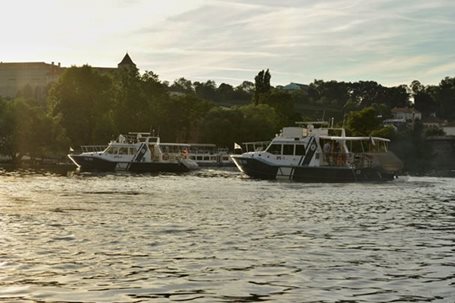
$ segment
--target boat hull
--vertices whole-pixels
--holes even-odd
[[[348,167],[321,167],[299,166],[280,166],[271,164],[258,158],[254,158],[237,156],[232,156],[233,160],[237,167],[244,173],[252,178],[272,180],[286,180],[302,182],[351,182],[386,181],[395,179],[395,174],[387,173],[378,168],[363,168],[355,169]]]
[[[80,170],[87,171],[100,171],[104,172],[127,171],[140,173],[157,172],[171,172],[176,173],[183,172],[187,172],[193,169],[180,162],[121,162],[109,161],[98,157],[82,155],[68,155],[69,158],[78,166]]]

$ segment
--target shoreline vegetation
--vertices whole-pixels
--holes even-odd
[[[69,149],[85,145],[104,144],[122,133],[145,131],[155,132],[163,141],[174,142],[212,143],[232,150],[235,142],[243,142],[268,140],[284,126],[291,126],[297,121],[317,121],[334,119],[336,126],[344,126],[350,136],[381,136],[392,140],[391,149],[404,163],[404,174],[421,175],[455,171],[454,147],[452,142],[452,154],[446,149],[446,156],[453,157],[444,164],[435,164],[434,158],[441,155],[442,149],[427,138],[445,135],[439,125],[455,122],[455,78],[446,77],[437,85],[425,85],[416,80],[408,85],[386,87],[374,81],[344,82],[316,80],[308,85],[296,84],[274,87],[270,85],[271,74],[269,70],[261,70],[252,81],[246,81],[235,87],[225,83],[217,85],[214,81],[196,82],[181,78],[171,83],[162,80],[152,72],[145,72],[142,76],[136,68],[124,68],[104,73],[86,66],[68,68],[57,81],[47,87],[44,99],[31,87],[26,85],[13,99],[0,98],[0,154],[9,157],[9,161],[1,161],[0,166],[38,165],[73,164],[65,159]],[[391,118],[393,108],[411,108],[420,112],[422,120],[414,120],[395,126],[384,126],[383,120]],[[433,121],[432,127],[426,126],[425,121]]]

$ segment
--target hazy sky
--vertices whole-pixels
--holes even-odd
[[[217,84],[224,82],[237,85],[246,80],[253,81],[258,71],[269,68],[272,76],[272,86],[291,82],[308,83],[316,79],[344,81],[373,80],[385,85],[409,84],[415,78],[426,84],[436,84],[446,76],[455,77],[455,0],[214,0],[1,0],[3,14],[0,18],[0,61],[7,62],[28,61],[61,62],[63,66],[89,64],[93,66],[115,67],[127,51],[142,72],[148,70],[158,74],[161,80],[173,81],[181,76],[193,81],[215,80]]]

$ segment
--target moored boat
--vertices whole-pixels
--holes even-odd
[[[78,154],[72,153],[67,156],[82,170],[111,171],[150,172],[187,172],[198,168],[197,163],[188,157],[188,152],[191,145],[178,143],[161,143],[159,137],[143,132],[130,133],[126,136],[120,135],[117,139],[110,142],[106,148],[102,150],[94,148],[89,152],[87,147],[83,148],[83,152]]]
[[[190,143],[189,158],[195,161],[199,166],[204,167],[216,167],[235,166],[229,155],[228,149],[224,148],[219,148],[214,144],[210,144]]]
[[[296,127],[285,127],[270,143],[265,150],[258,150],[231,156],[238,169],[252,178],[269,179],[282,179],[307,182],[349,182],[393,180],[402,168],[402,162],[388,149],[389,139],[377,137],[347,137],[343,128],[330,128],[327,122],[299,122]]]

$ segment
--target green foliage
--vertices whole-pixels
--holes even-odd
[[[243,115],[244,121],[241,136],[237,141],[245,142],[248,141],[259,141],[270,140],[279,129],[280,127],[280,118],[274,108],[266,104],[260,104],[256,106],[252,104],[242,106],[239,108]]]
[[[203,100],[191,95],[186,95],[182,96],[176,96],[171,98],[164,103],[161,103],[161,109],[162,117],[156,119],[161,138],[171,142],[188,142],[196,140],[202,120],[205,115],[213,106],[210,102]]]
[[[218,107],[213,107],[206,115],[200,129],[201,133],[200,141],[203,142],[216,144],[218,146],[231,148],[234,142],[241,140],[242,134],[241,136],[244,120],[243,113],[236,107],[230,109],[226,109]]]
[[[192,93],[194,92],[193,85],[191,81],[186,79],[182,77],[174,81],[175,82],[171,85],[171,89],[174,91],[184,93]]]
[[[256,106],[252,104],[248,105],[226,109],[215,107],[208,112],[201,127],[201,141],[214,143],[220,146],[231,148],[235,142],[257,141],[264,140],[268,140],[273,137],[279,127],[278,124],[279,119],[274,109],[268,105],[262,104]]]
[[[425,171],[431,152],[424,143],[425,136],[442,135],[441,129],[423,130],[422,125],[417,122],[413,128],[396,131],[390,127],[383,127],[381,121],[391,115],[390,108],[408,106],[411,92],[417,110],[427,117],[436,112],[439,117],[455,121],[455,78],[444,78],[438,86],[424,86],[418,81],[413,81],[409,88],[405,86],[385,87],[373,81],[345,82],[314,80],[312,84],[294,86],[292,91],[270,87],[270,70],[260,70],[254,82],[245,81],[237,87],[222,82],[218,87],[212,79],[205,82],[192,82],[182,77],[169,86],[167,82],[161,82],[156,74],[149,72],[140,75],[137,69],[122,69],[108,73],[101,73],[89,66],[69,68],[50,89],[46,105],[43,98],[47,90],[37,91],[28,85],[19,91],[20,98],[8,101],[0,100],[0,153],[18,157],[27,154],[33,157],[58,153],[64,154],[70,145],[74,147],[86,144],[103,144],[120,133],[156,130],[164,141],[179,142],[203,142],[231,148],[234,142],[269,140],[281,127],[291,125],[302,116],[309,120],[335,117],[335,121],[345,121],[349,135],[386,137],[392,139],[396,153],[403,159],[408,170]]]
[[[346,128],[349,133],[353,136],[368,136],[375,130],[381,128],[381,121],[378,117],[378,113],[373,107],[369,107],[357,112],[352,112],[348,115],[346,123]]]
[[[211,100],[213,101],[217,99],[217,92],[216,83],[210,80],[204,83],[198,82],[194,82],[194,88],[196,95],[200,98],[207,100]]]
[[[112,125],[111,116],[113,93],[113,87],[111,78],[99,74],[87,65],[80,68],[72,67],[66,70],[51,90],[49,96],[49,102],[50,112],[53,117],[58,117],[62,127],[66,130],[66,133],[72,145],[77,146],[85,144],[92,144],[102,140],[107,141],[105,135],[110,132]]]
[[[453,78],[445,77],[440,83],[435,92],[435,96],[439,103],[438,116],[439,117],[447,119],[451,121],[455,121],[455,77]]]
[[[292,125],[295,121],[295,116],[296,118],[294,107],[294,101],[291,94],[287,92],[278,90],[273,90],[268,94],[264,96],[262,103],[268,105],[274,109],[279,118],[278,124],[282,126]]]
[[[35,100],[27,100],[19,98],[7,102],[1,102],[0,109],[0,127],[1,131],[0,138],[0,154],[8,155],[14,160],[20,160],[23,155],[28,155],[32,158],[52,155],[61,153],[67,146],[66,137],[56,121],[47,115],[45,108],[37,104]]]
[[[271,87],[270,82],[271,76],[269,70],[265,70],[267,71],[261,70],[255,78],[255,87],[254,100],[254,104],[257,105],[261,103],[261,97],[265,95],[269,92],[270,92]]]
[[[423,117],[427,117],[431,115],[436,112],[438,106],[435,100],[434,93],[434,87],[428,86],[426,87],[416,80],[414,80],[410,86],[414,100],[414,105],[416,109],[422,113]]]

